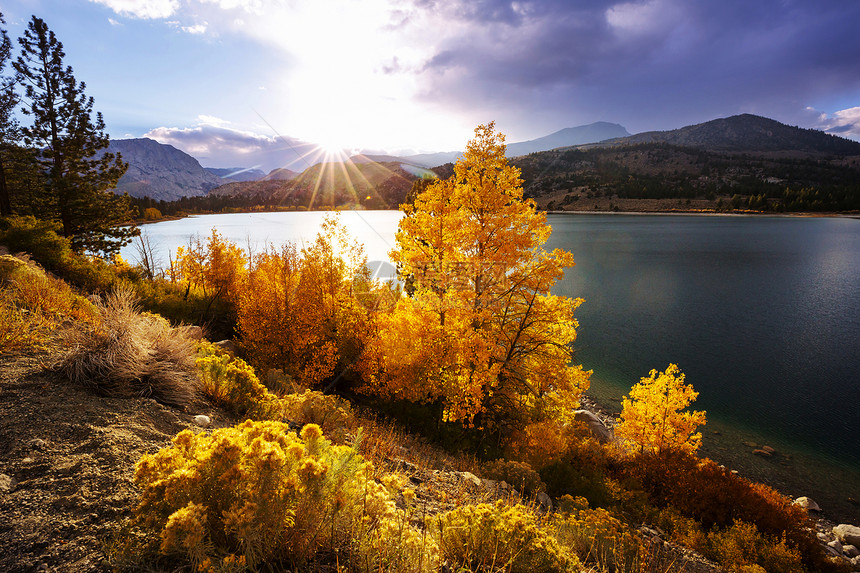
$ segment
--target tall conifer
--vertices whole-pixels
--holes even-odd
[[[5,28],[0,28],[0,215],[11,215],[11,204],[6,175],[8,161],[7,158],[9,149],[14,146],[14,142],[19,138],[19,130],[13,112],[18,100],[14,88],[15,83],[14,78],[2,76],[4,69],[12,54],[11,43]],[[5,25],[5,20],[0,12],[0,26]]]
[[[101,113],[96,113],[93,122],[93,98],[85,95],[85,83],[76,81],[71,66],[64,67],[63,59],[65,55],[62,44],[41,18],[33,16],[20,41],[21,53],[13,65],[25,90],[24,113],[32,117],[32,125],[22,129],[25,143],[37,149],[38,160],[47,178],[53,209],[51,216],[62,223],[63,234],[70,239],[75,249],[108,255],[116,251],[138,233],[137,228],[121,226],[131,219],[129,197],[115,195],[112,191],[127,167],[120,156],[104,151],[110,145]]]

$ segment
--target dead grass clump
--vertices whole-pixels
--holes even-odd
[[[62,373],[72,381],[103,395],[115,397],[150,397],[164,404],[181,407],[187,405],[195,398],[199,384],[195,371],[196,345],[183,330],[172,328],[162,317],[138,311],[133,292],[130,288],[119,288],[107,296],[106,300],[97,304],[100,321],[92,328],[79,328],[66,331],[63,338],[68,351],[56,361],[54,369]]]

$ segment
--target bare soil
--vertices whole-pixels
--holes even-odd
[[[104,549],[136,504],[138,491],[133,482],[134,464],[144,453],[152,453],[170,444],[170,438],[183,429],[193,426],[193,416],[202,413],[211,416],[215,425],[229,425],[233,422],[224,412],[211,408],[206,411],[179,411],[146,398],[126,399],[100,397],[60,379],[42,368],[47,355],[0,356],[0,473],[11,478],[11,482],[0,478],[0,572],[51,571],[78,572],[111,570]]]

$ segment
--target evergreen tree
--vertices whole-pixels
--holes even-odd
[[[132,219],[130,200],[127,196],[116,196],[112,190],[127,168],[120,156],[104,151],[109,143],[102,114],[97,112],[93,121],[93,98],[85,95],[85,82],[76,82],[71,66],[63,67],[64,47],[41,19],[34,15],[20,40],[21,53],[13,65],[20,81],[25,87],[25,114],[32,117],[32,126],[22,128],[24,142],[37,150],[37,159],[46,177],[53,208],[50,216],[61,222],[64,236],[69,237],[75,250],[109,255],[128,243],[138,232],[137,228],[121,226]]]
[[[9,152],[14,146],[14,142],[19,139],[19,132],[18,125],[13,114],[14,109],[18,101],[15,89],[15,82],[13,78],[0,75],[0,216],[10,215],[12,211],[10,196],[7,184],[7,174]],[[11,42],[4,27],[0,29],[0,74],[2,74],[7,62],[11,57]],[[0,26],[5,25],[5,20],[0,12]]]

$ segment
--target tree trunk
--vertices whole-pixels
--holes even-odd
[[[6,180],[5,173],[5,169],[2,157],[0,157],[0,216],[8,216],[12,214],[11,203]]]

